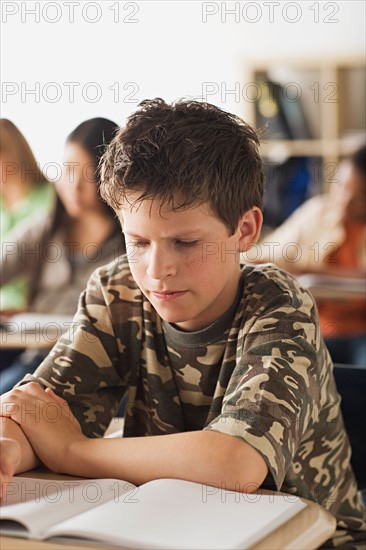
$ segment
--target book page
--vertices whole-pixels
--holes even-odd
[[[290,543],[283,547],[283,550],[293,550],[297,548],[303,550],[317,548],[328,538],[333,534],[337,526],[335,517],[333,517],[323,508],[319,506],[317,509],[317,515],[309,525],[304,525],[299,529],[296,537],[292,539]]]
[[[0,529],[3,534],[10,534],[42,539],[46,528],[61,522],[67,518],[76,516],[84,511],[109,501],[117,503],[124,498],[124,494],[133,492],[137,488],[130,483],[113,479],[77,480],[56,480],[21,477],[15,477],[9,485],[7,494],[1,502],[0,511]],[[18,522],[18,527],[13,522]]]
[[[97,508],[70,519],[48,530],[48,536],[61,536],[80,537],[91,540],[134,548],[169,550],[194,549],[231,549],[248,548],[293,516],[306,506],[298,497],[280,495],[246,494],[179,480],[164,479],[150,482],[139,487],[131,497],[117,503],[110,501]]]

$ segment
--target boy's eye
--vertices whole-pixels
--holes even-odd
[[[199,242],[198,240],[194,240],[188,241],[178,239],[177,241],[176,239],[176,243],[178,246],[187,247],[192,247],[196,246]],[[150,242],[141,240],[142,241],[132,241],[128,242],[128,245],[131,245],[135,247],[142,248],[147,247],[149,243]]]
[[[176,242],[179,246],[188,247],[192,247],[196,246],[199,242],[198,240],[187,241],[181,240],[177,240]]]
[[[146,241],[132,241],[128,242],[128,245],[131,245],[135,247],[142,248],[145,246],[147,246],[148,242]]]

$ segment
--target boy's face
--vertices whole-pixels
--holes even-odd
[[[231,237],[227,226],[213,214],[208,206],[204,205],[174,212],[163,208],[159,213],[159,201],[146,199],[132,207],[127,203],[118,213],[125,234],[128,258],[132,274],[139,287],[163,319],[187,331],[200,330],[217,319],[228,309],[235,299],[240,277],[239,250],[240,229]],[[131,204],[136,196],[130,195],[128,199]]]

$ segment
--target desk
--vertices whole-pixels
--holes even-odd
[[[33,348],[40,349],[50,349],[65,332],[71,327],[75,330],[76,326],[72,326],[72,317],[67,315],[27,313],[22,313],[7,318],[3,323],[3,327],[0,333],[0,346],[5,349]]]
[[[302,285],[302,286],[308,289],[316,300],[346,301],[356,299],[365,299],[366,295],[366,280],[362,278],[346,278],[317,274],[305,274],[297,276],[297,278]]]
[[[51,349],[62,334],[58,331],[48,331],[46,337],[40,332],[25,332],[20,331],[13,333],[2,330],[0,332],[0,347],[3,349],[21,349],[25,348],[38,349]]]
[[[324,508],[310,501],[304,500],[308,506],[286,523],[266,537],[258,544],[252,547],[252,550],[309,550],[317,548],[332,535],[336,526],[336,520]],[[0,536],[0,550],[74,550],[78,548],[85,550],[95,550],[97,546],[84,545],[72,546],[54,543],[33,541],[17,538]],[[31,471],[20,475],[25,476],[37,477],[45,479],[75,479],[70,476],[62,475],[57,475],[41,469]],[[108,550],[113,548],[103,545],[103,550]]]

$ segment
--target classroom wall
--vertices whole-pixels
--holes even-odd
[[[287,57],[317,59],[321,56],[361,54],[365,52],[365,5],[364,1],[310,2],[263,1],[245,2],[149,1],[125,2],[108,1],[90,2],[82,0],[78,2],[2,2],[2,116],[12,119],[28,138],[43,168],[47,162],[62,162],[63,143],[68,133],[83,120],[95,116],[107,116],[122,124],[141,99],[159,96],[170,101],[182,97],[204,98],[240,115],[244,112],[241,92],[245,84],[245,65],[255,59]],[[50,166],[47,174],[57,178],[57,170]]]

